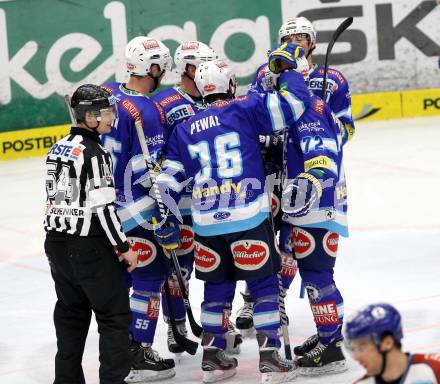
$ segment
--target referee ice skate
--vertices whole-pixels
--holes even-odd
[[[130,249],[114,208],[115,194],[111,156],[100,144],[100,134],[110,131],[115,116],[110,93],[97,86],[88,84],[79,87],[73,95],[71,103],[73,115],[77,122],[68,136],[60,140],[50,149],[46,161],[46,213],[44,225],[46,232],[45,250],[49,261],[57,295],[54,316],[58,349],[55,359],[55,384],[70,383],[85,383],[81,362],[92,312],[94,311],[100,335],[100,384],[122,384],[130,369],[129,338],[130,313],[128,293],[114,246],[130,265],[129,272],[136,267],[137,255]]]

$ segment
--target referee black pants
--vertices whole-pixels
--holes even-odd
[[[128,293],[121,267],[113,248],[106,238],[96,237],[77,237],[55,236],[48,233],[45,243],[45,249],[50,265],[57,296],[54,314],[58,350],[55,359],[55,384],[85,384],[84,374],[81,364],[86,339],[93,310],[98,326],[99,338],[100,367],[99,372],[101,384],[122,384],[130,369],[129,336],[129,329],[131,318]]]

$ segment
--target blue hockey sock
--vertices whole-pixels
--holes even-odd
[[[213,335],[214,339],[210,341],[210,345],[222,349],[226,349],[226,333],[228,329],[228,322],[236,285],[236,281],[226,281],[221,283],[217,283],[205,282],[204,296],[204,300],[201,307],[202,311],[201,316],[201,321],[204,332]]]
[[[280,326],[279,303],[278,305],[279,293],[278,276],[276,275],[271,276],[259,279],[247,281],[247,285],[252,298],[254,302],[253,313],[253,320],[257,333],[266,336],[268,340],[267,344],[274,347],[279,348],[281,345],[278,334]]]
[[[336,338],[341,336],[341,332],[344,310],[343,303],[343,299],[338,289],[335,284],[333,277],[333,269],[317,270],[300,270],[300,274],[307,292],[314,319],[321,343],[327,344]]]
[[[180,288],[178,282],[176,278],[172,276],[168,277],[168,282],[170,289],[171,299],[174,313],[176,321],[185,321],[186,317],[186,313],[184,304]],[[162,311],[165,322],[168,323],[169,317],[169,311],[165,295],[164,289],[162,289]]]
[[[138,276],[134,276],[133,281],[133,292],[130,298],[130,306],[132,313],[132,321],[130,329],[133,335],[135,341],[140,342],[149,343],[153,343],[160,307],[160,291],[163,281],[162,279],[139,279]]]

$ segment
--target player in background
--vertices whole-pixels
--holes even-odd
[[[279,42],[292,42],[300,46],[305,50],[308,66],[301,69],[310,90],[317,96],[321,98],[324,73],[324,67],[313,63],[313,52],[316,47],[316,31],[312,23],[303,17],[289,19],[281,26],[279,32]],[[339,70],[328,68],[326,100],[331,109],[338,118],[338,126],[342,133],[343,145],[352,138],[355,132],[351,106],[351,97],[348,82]],[[279,247],[283,257],[285,267],[282,272],[283,286],[285,292],[289,288],[295,275],[296,261],[288,257],[292,247],[289,227],[281,223]],[[266,63],[258,68],[250,89],[251,92],[265,92],[273,86],[273,76]],[[248,292],[242,293],[244,300],[244,305],[239,311],[236,322],[237,328],[244,330],[252,329],[253,325],[252,314],[253,301]],[[266,151],[275,166],[269,171],[278,171],[281,167],[280,163],[282,143],[278,140],[277,145],[273,146],[273,142],[269,136],[266,140],[268,144]],[[319,340],[317,334],[310,337],[301,345],[294,349],[295,354],[300,356],[314,348]],[[287,142],[287,146],[292,145]]]
[[[201,63],[219,58],[217,54],[204,43],[196,41],[187,41],[177,47],[174,57],[176,68],[180,76],[180,83],[169,89],[162,90],[151,97],[164,109],[167,121],[168,137],[177,124],[186,120],[206,108],[201,95],[196,86],[194,79],[197,66]],[[194,256],[193,249],[194,234],[192,228],[191,213],[190,209],[191,191],[189,187],[182,195],[179,204],[180,211],[183,221],[180,225],[180,246],[176,251],[184,279],[187,286],[193,269]],[[168,278],[177,328],[180,333],[186,336],[187,332],[185,323],[186,319],[185,308],[175,273],[173,270]],[[165,322],[168,324],[167,341],[169,352],[182,354],[183,350],[175,341],[170,323],[167,303],[162,291],[162,310]]]
[[[279,42],[291,42],[302,47],[305,51],[309,66],[308,70],[304,69],[303,74],[310,90],[317,96],[322,97],[322,91],[324,72],[324,67],[313,63],[313,52],[316,47],[316,39],[317,33],[312,23],[304,17],[300,17],[290,19],[281,26],[279,32]],[[352,114],[351,101],[351,96],[347,79],[343,75],[340,71],[329,67],[327,76],[326,95],[325,101],[341,122],[341,129],[343,132],[343,140],[344,144],[353,137],[355,130]],[[250,89],[259,92],[264,92],[265,88],[261,83],[264,78],[267,71],[267,62],[258,68]]]
[[[259,136],[283,129],[287,123],[297,120],[307,107],[310,99],[308,90],[301,75],[294,72],[283,73],[280,78],[286,84],[282,93],[253,94],[234,99],[236,83],[234,74],[228,63],[221,59],[200,64],[197,70],[195,79],[198,89],[211,107],[176,127],[170,137],[162,170],[157,180],[161,188],[172,190],[179,195],[183,181],[192,177],[192,216],[195,235],[195,260],[196,278],[205,281],[201,320],[203,328],[202,344],[204,348],[202,366],[204,373],[204,382],[214,382],[234,375],[238,360],[224,355],[229,316],[237,280],[245,280],[255,300],[254,312],[260,356],[259,369],[265,379],[283,380],[292,377],[295,366],[294,362],[282,358],[278,352],[281,344],[279,338],[280,321],[278,300],[279,294],[277,273],[280,267],[280,260],[275,248],[273,232],[269,220],[269,200],[265,182],[264,166],[259,147]],[[165,244],[170,228],[163,227],[155,231],[159,243]]]
[[[348,236],[346,217],[347,206],[346,201],[347,194],[343,165],[342,134],[338,126],[338,120],[328,106],[318,96],[312,96],[312,105],[289,131],[289,144],[287,148],[287,181],[284,185],[282,202],[283,220],[292,225],[292,237],[293,251],[298,263],[298,268],[307,291],[318,334],[318,342],[298,360],[302,373],[313,375],[346,370],[345,359],[341,350],[341,329],[343,317],[343,299],[333,279],[333,268],[335,264],[339,235]],[[270,69],[275,73],[291,67],[284,54],[285,45],[281,44],[271,55]]]
[[[400,313],[388,303],[376,303],[363,307],[347,320],[344,331],[346,345],[351,352],[355,360],[365,368],[367,374],[355,383],[365,383],[363,384],[388,383],[397,383],[401,384],[424,383],[436,384],[440,383],[440,354],[418,354],[406,353],[402,351],[402,342],[403,336]]]
[[[338,127],[337,119],[329,107],[318,96],[312,96],[311,105],[296,123],[289,126],[289,138],[292,144],[287,147],[287,175],[284,183],[281,208],[283,212],[283,221],[292,225],[294,252],[298,265],[298,269],[307,292],[319,339],[316,346],[297,360],[303,374],[312,375],[339,372],[346,369],[346,362],[341,349],[342,338],[341,331],[343,316],[343,300],[333,278],[333,270],[337,254],[339,235],[348,236],[346,215],[347,207],[346,199],[347,195],[343,165],[342,135]],[[293,49],[292,44],[281,43],[270,55],[269,68],[276,74],[295,67],[296,63],[288,59],[286,53]],[[283,86],[282,82],[278,81],[279,86]]]
[[[171,69],[172,62],[168,48],[158,40],[147,37],[140,36],[133,39],[127,44],[125,54],[127,70],[130,75],[127,83],[107,83],[102,86],[111,92],[117,100],[119,116],[110,133],[104,136],[104,144],[111,152],[113,157],[115,180],[117,191],[117,211],[132,247],[138,252],[140,263],[135,273],[131,275],[132,294],[130,300],[132,315],[131,331],[133,336],[131,373],[127,378],[127,382],[151,381],[165,379],[175,375],[173,359],[163,359],[151,348],[154,338],[160,307],[160,292],[169,268],[169,260],[164,254],[162,248],[155,244],[154,235],[147,225],[155,205],[155,201],[149,194],[151,186],[135,126],[136,120],[141,122],[150,154],[156,160],[160,158],[165,141],[165,114],[161,106],[146,95],[157,88],[166,71]]]

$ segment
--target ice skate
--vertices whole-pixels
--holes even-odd
[[[226,350],[225,352],[229,354],[240,354],[241,350],[240,346],[243,342],[243,338],[241,334],[236,330],[232,322],[230,320],[228,323],[228,330],[226,334],[226,338],[227,342]]]
[[[237,316],[236,321],[236,328],[240,330],[241,335],[245,338],[253,337],[255,333],[255,330],[253,322],[253,304],[252,299],[249,293],[245,292],[240,292],[244,300],[244,305],[240,309]]]
[[[175,372],[174,368],[175,364],[173,359],[164,359],[159,356],[157,352],[152,349],[150,345],[143,345],[134,341],[133,340],[131,348],[132,359],[131,364],[131,369],[129,374],[125,380],[128,384],[137,383],[141,383],[157,381],[175,377]]]
[[[203,376],[203,383],[212,383],[224,380],[233,376],[236,374],[236,368],[238,364],[236,358],[228,357],[223,350],[215,347],[208,347],[204,348],[202,364]]]
[[[212,383],[224,380],[235,375],[236,373],[236,368],[238,364],[236,359],[231,357],[227,356],[223,350],[212,345],[214,338],[213,334],[204,333],[202,343],[204,346],[202,363],[203,377],[203,383]]]
[[[317,346],[297,360],[301,375],[309,376],[315,376],[342,372],[347,370],[346,360],[342,352],[342,348],[343,339],[340,337],[325,345],[318,342]]]
[[[267,338],[262,335],[257,335],[257,339],[259,346],[260,359],[259,364],[259,369],[262,374],[261,379],[261,383],[266,384],[272,384],[289,382],[298,376],[298,371],[296,363],[292,360],[288,360],[284,358],[279,354],[279,351],[277,347],[267,345]]]
[[[305,340],[301,345],[294,347],[294,354],[297,356],[303,356],[317,346],[317,345],[319,341],[319,336],[318,334],[314,334]]]

